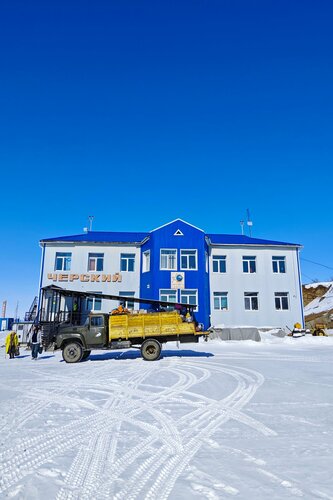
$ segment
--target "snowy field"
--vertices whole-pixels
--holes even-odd
[[[63,500],[122,499],[262,499],[300,498],[309,499],[333,499],[332,465],[333,461],[333,337],[276,338],[267,333],[262,342],[212,342],[184,345],[166,344],[161,361],[144,362],[137,351],[94,352],[88,361],[72,365],[64,363],[60,353],[46,352],[36,361],[31,361],[29,352],[21,348],[21,356],[13,360],[5,359],[4,348],[0,349],[1,436],[0,441],[0,498]]]

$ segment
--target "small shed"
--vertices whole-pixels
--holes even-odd
[[[12,323],[13,325],[14,318],[7,318],[1,317],[0,320],[0,331],[10,330],[12,327]]]

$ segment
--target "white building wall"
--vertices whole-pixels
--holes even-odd
[[[269,326],[285,328],[287,324],[291,329],[295,322],[302,322],[302,315],[301,308],[302,300],[300,294],[297,254],[297,249],[288,247],[257,247],[215,246],[211,251],[209,267],[210,272],[211,322],[212,326],[222,324],[229,326],[239,325],[244,326]],[[259,306],[258,312],[245,310],[244,299],[244,292],[258,292]],[[214,292],[228,292],[228,310],[214,310]],[[289,292],[289,310],[275,310],[275,292]],[[226,255],[226,273],[213,273],[213,255]],[[273,273],[272,256],[284,256],[286,260],[286,273]],[[243,256],[256,256],[256,273],[243,273]]]
[[[140,248],[128,245],[117,245],[83,244],[53,243],[46,245],[45,250],[43,275],[42,276],[42,288],[52,284],[70,290],[100,292],[105,294],[120,295],[120,292],[135,292],[135,297],[139,297],[140,281]],[[55,260],[57,252],[72,252],[71,267],[70,271],[55,271]],[[104,254],[104,260],[103,271],[88,271],[88,257],[89,253],[99,253]],[[120,257],[122,253],[129,254],[135,254],[135,263],[134,272],[120,271]],[[119,304],[113,301],[102,300],[102,312],[108,312]],[[107,276],[111,281],[103,281],[103,277]]]

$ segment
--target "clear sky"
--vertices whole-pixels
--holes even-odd
[[[330,0],[266,0],[84,1],[61,0],[31,1],[2,0],[0,11],[0,72],[1,256],[0,301],[8,300],[7,315],[13,315],[17,304],[21,317],[38,291],[40,256],[39,239],[81,233],[89,215],[95,215],[93,230],[147,231],[179,217],[211,233],[241,233],[240,222],[249,207],[254,224],[252,236],[301,243],[303,281],[330,279],[333,275],[332,185],[333,133],[333,33],[332,26],[333,4]]]

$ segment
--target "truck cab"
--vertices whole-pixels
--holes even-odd
[[[104,314],[89,314],[86,319],[84,325],[78,325],[70,323],[60,323],[58,326],[54,344],[55,349],[62,349],[66,356],[67,351],[69,351],[68,345],[75,343],[81,345],[82,353],[82,358],[88,357],[92,348],[107,348],[108,344],[108,315]],[[72,354],[68,357],[74,357],[75,361],[79,354],[80,347],[75,348],[75,355],[72,348],[71,352]],[[71,361],[64,358],[65,361],[72,362]]]

